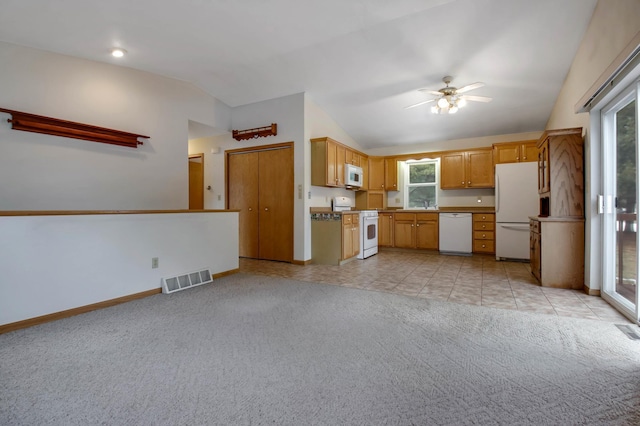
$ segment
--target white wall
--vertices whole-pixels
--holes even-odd
[[[45,315],[162,287],[161,279],[209,267],[213,274],[238,269],[238,212],[218,212],[213,213],[179,213],[149,214],[0,217],[0,325]],[[151,269],[152,257],[159,257],[159,268]]]
[[[0,107],[25,112],[146,135],[152,137],[136,149],[81,140],[11,130],[7,114],[0,113],[0,138],[2,145],[0,159],[0,180],[5,183],[0,188],[0,210],[143,209],[180,209],[188,207],[188,176],[187,155],[188,123],[190,119],[215,128],[228,129],[230,125],[230,108],[191,84],[131,69],[8,44],[0,42]]]
[[[640,30],[640,0],[599,0],[596,6],[590,23],[574,59],[546,126],[547,129],[582,127],[585,137],[585,185],[586,197],[585,214],[586,218],[585,231],[585,285],[594,290],[599,290],[602,286],[602,226],[601,219],[596,210],[597,194],[602,193],[601,178],[602,180],[601,148],[598,136],[592,138],[588,113],[575,114],[575,105],[579,101],[613,61]]]
[[[197,139],[189,141],[189,153],[205,153],[205,186],[212,185],[212,191],[205,191],[205,208],[224,208],[225,180],[224,151],[228,150],[294,141],[294,259],[300,261],[310,259],[310,229],[306,230],[305,222],[308,216],[308,195],[310,178],[306,179],[310,162],[307,143],[304,138],[304,93],[292,95],[232,108],[231,113],[231,129],[240,130],[267,126],[273,123],[278,123],[278,135],[242,141],[234,140],[230,133],[214,137]],[[298,185],[302,185],[302,198],[298,197]],[[211,148],[219,149],[219,154],[211,154]],[[306,245],[309,249],[307,253]]]

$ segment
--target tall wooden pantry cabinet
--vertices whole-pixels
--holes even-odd
[[[582,128],[547,130],[541,137],[537,145],[539,150],[538,159],[539,216],[530,218],[530,241],[531,271],[542,286],[559,288],[584,289],[584,194],[583,149]]]

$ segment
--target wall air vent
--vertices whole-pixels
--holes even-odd
[[[212,282],[213,280],[210,270],[207,268],[204,269],[184,274],[167,278],[163,278],[162,283],[162,293],[167,294],[193,287]]]

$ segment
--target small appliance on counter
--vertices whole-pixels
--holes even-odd
[[[349,211],[351,210],[351,199],[348,197],[341,196],[337,196],[332,198],[332,211],[336,212]]]

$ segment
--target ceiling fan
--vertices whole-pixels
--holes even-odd
[[[490,102],[492,98],[482,96],[464,95],[462,94],[484,86],[484,83],[478,82],[467,85],[460,88],[449,86],[452,81],[452,77],[446,76],[442,79],[446,86],[436,91],[424,88],[417,90],[423,92],[438,96],[436,98],[424,101],[405,107],[405,109],[413,108],[419,106],[432,102],[436,102],[436,105],[432,106],[431,111],[437,114],[452,114],[457,113],[458,109],[466,105],[467,101],[485,102]]]

